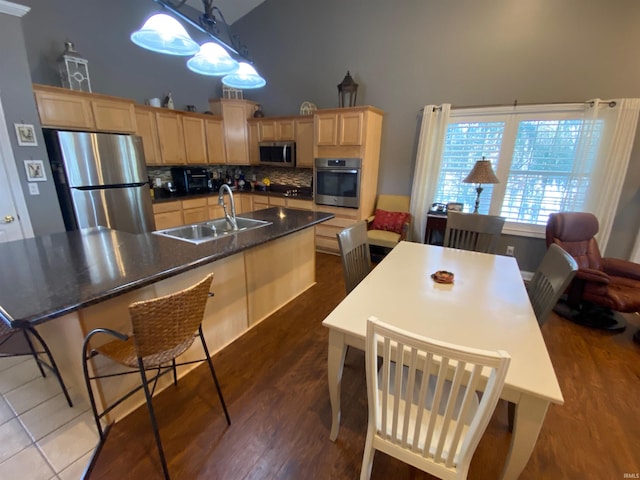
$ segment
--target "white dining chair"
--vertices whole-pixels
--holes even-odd
[[[488,424],[499,398],[510,361],[510,355],[503,351],[492,352],[455,345],[419,336],[384,323],[371,316],[367,322],[366,355],[366,370],[369,411],[368,426],[360,480],[370,480],[375,451],[378,450],[441,479],[466,479],[472,456]],[[489,377],[479,402],[476,391],[480,389],[483,371]],[[383,364],[378,372],[378,358]],[[402,366],[402,374],[398,374],[398,366]]]

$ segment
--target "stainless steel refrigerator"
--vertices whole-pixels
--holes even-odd
[[[97,226],[103,226],[122,231],[133,233],[149,232],[155,229],[150,190],[141,137],[131,135],[45,130],[45,138],[57,192],[66,228],[68,230]]]

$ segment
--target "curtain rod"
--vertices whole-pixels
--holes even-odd
[[[510,107],[508,106],[516,107],[519,105],[523,106],[542,105],[538,103],[532,103],[518,104],[516,99],[512,105],[504,104],[482,105],[461,106],[451,107],[453,109],[485,108],[504,107]],[[583,102],[554,102],[548,103],[545,105],[568,104],[574,103],[576,104],[583,103],[592,107],[596,104],[594,100]],[[611,108],[615,107],[618,104],[614,101],[610,101],[606,104]],[[442,111],[442,106],[433,107],[433,111]],[[418,111],[424,112],[424,107]]]

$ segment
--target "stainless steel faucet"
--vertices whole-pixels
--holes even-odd
[[[238,230],[234,200],[231,188],[226,184],[224,184],[220,187],[219,192],[218,203],[223,207],[225,218],[231,226],[233,230]],[[226,206],[224,200],[224,192],[227,191],[230,199],[231,211],[231,215],[228,214]]]

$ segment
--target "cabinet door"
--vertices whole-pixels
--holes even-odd
[[[273,141],[278,140],[276,129],[276,121],[272,120],[262,119],[257,123],[258,127],[259,135],[259,141]]]
[[[153,208],[156,230],[160,230],[183,225],[182,206],[181,201],[170,201],[172,202],[154,203],[152,208]]]
[[[209,219],[207,206],[203,207],[185,209],[182,211],[184,224],[188,225],[196,223],[203,222]]]
[[[244,194],[240,196],[241,210],[244,213],[251,212],[255,210],[253,202],[253,195],[245,194]]]
[[[156,226],[156,230],[160,230],[164,229],[171,228],[183,225],[183,219],[181,211],[174,211],[170,212],[157,213],[154,216]]]
[[[316,144],[319,146],[333,146],[337,145],[338,135],[338,115],[334,113],[330,113],[328,114],[316,114],[315,119],[315,130]]]
[[[313,210],[313,200],[304,200],[292,198],[287,198],[287,207],[311,211]]]
[[[156,118],[161,155],[163,163],[168,164],[186,164],[186,157],[182,123],[177,113],[173,112],[156,112]]]
[[[137,127],[136,134],[142,137],[146,165],[153,165],[162,164],[162,160],[160,152],[155,112],[150,110],[145,110],[137,107],[135,112],[136,118],[136,125]]]
[[[208,156],[208,160],[210,164],[222,164],[226,163],[224,132],[223,121],[220,119],[206,119],[205,124],[206,140]]]
[[[224,218],[224,210],[222,206],[216,204],[214,205],[209,205],[208,210],[208,215],[209,219],[215,219]],[[236,211],[236,213],[241,213],[237,211]]]
[[[95,130],[95,126],[90,101],[87,97],[74,94],[55,92],[43,91],[35,89],[34,91],[41,124],[44,127],[50,127],[57,128],[61,127],[77,129]]]
[[[200,118],[192,117],[185,115],[182,118],[182,122],[184,134],[184,138],[186,161],[189,164],[195,164],[202,165],[208,163],[207,148],[204,120]]]
[[[244,104],[225,104],[223,108],[223,121],[225,133],[225,144],[228,164],[249,164],[247,120],[247,110]]]
[[[280,120],[276,121],[276,139],[283,141],[295,141],[295,123],[293,119],[290,120]]]
[[[95,122],[96,129],[100,131],[131,133],[136,132],[136,124],[135,109],[132,102],[103,99],[91,99],[91,105]]]
[[[255,123],[250,123],[248,126],[249,150],[249,160],[251,165],[259,165],[259,124]]]
[[[269,208],[269,200],[267,195],[261,196],[263,195],[253,195],[253,210],[259,210]]]
[[[287,205],[287,199],[284,197],[276,197],[270,196],[269,199],[269,206],[283,206],[283,207]]]
[[[314,152],[313,129],[313,117],[306,119],[298,119],[296,122],[295,136],[296,140],[296,167],[311,168],[313,167]]]
[[[364,117],[363,112],[346,112],[340,114],[339,121],[339,145],[344,146],[358,146],[363,144],[363,131]]]

